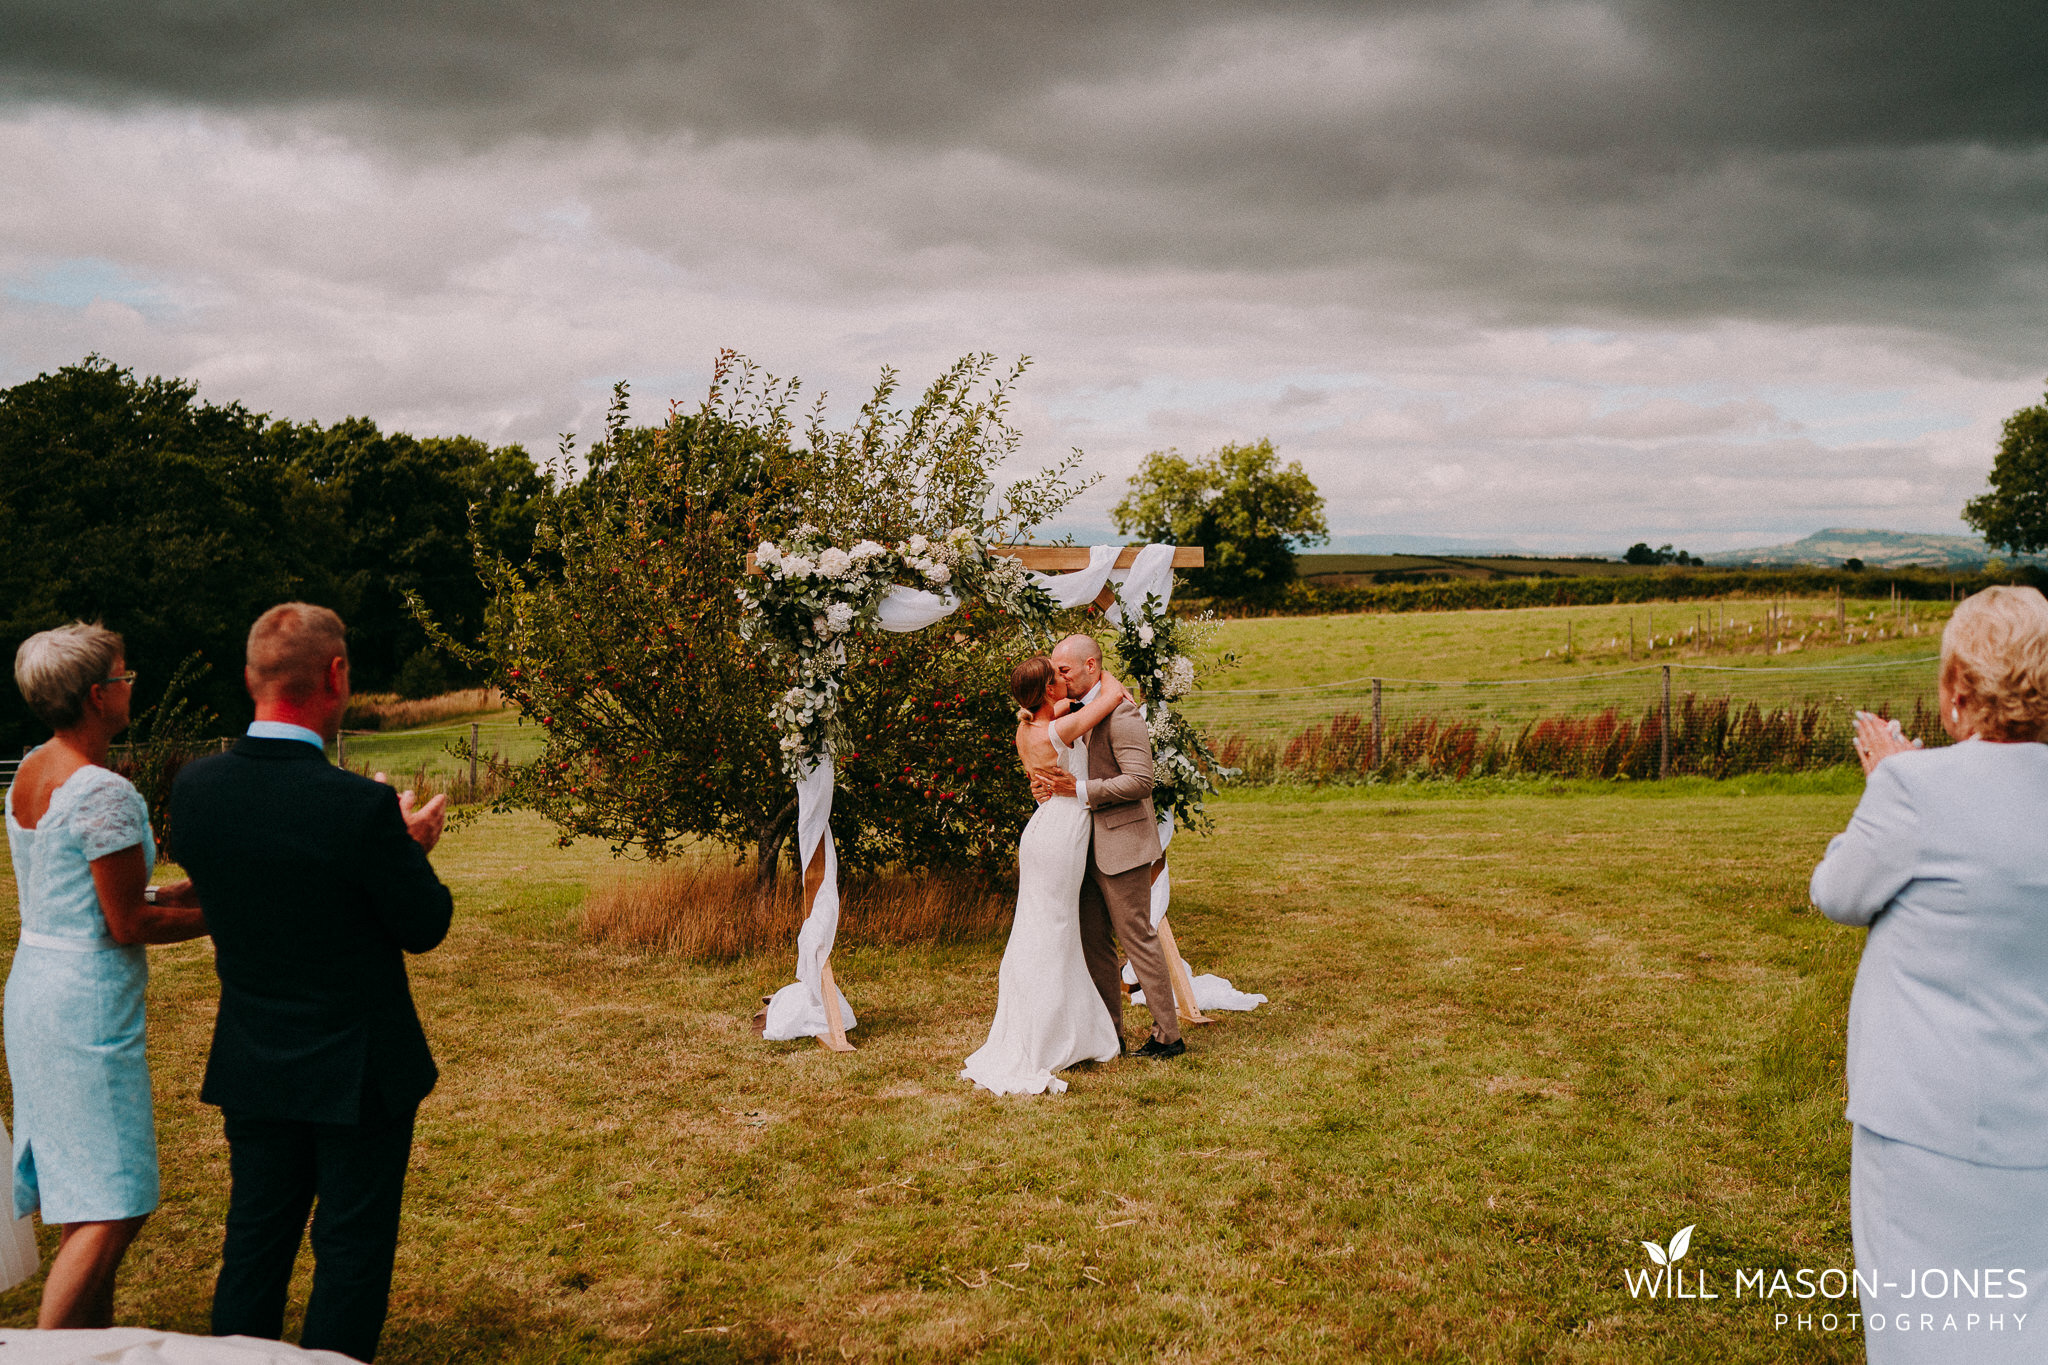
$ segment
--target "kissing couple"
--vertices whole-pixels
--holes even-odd
[[[1148,727],[1123,685],[1104,673],[1100,645],[1087,635],[1071,635],[1046,655],[1027,657],[1011,672],[1010,691],[1018,706],[1017,751],[1040,804],[1020,837],[1018,898],[1011,932],[999,971],[999,1005],[986,1044],[968,1058],[960,1076],[998,1094],[1061,1093],[1068,1087],[1054,1073],[1083,1061],[1111,1061],[1123,1054],[1123,986],[1116,948],[1120,941],[1154,1018],[1150,1036],[1135,1055],[1166,1059],[1184,1054],[1166,962],[1150,917],[1152,875],[1163,854],[1152,802],[1154,772]]]

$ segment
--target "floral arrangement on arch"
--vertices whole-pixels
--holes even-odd
[[[1144,708],[1154,755],[1154,808],[1162,818],[1170,816],[1180,827],[1203,833],[1214,823],[1204,809],[1205,797],[1218,791],[1217,782],[1237,777],[1241,770],[1223,767],[1194,724],[1172,704],[1193,690],[1196,679],[1195,653],[1210,625],[1211,617],[1191,618],[1169,614],[1156,594],[1148,593],[1137,610],[1125,602],[1114,645],[1126,669],[1125,683],[1137,693]]]
[[[832,543],[817,528],[806,523],[779,542],[762,541],[754,556],[762,575],[737,590],[745,612],[740,633],[794,663],[795,683],[776,699],[772,708],[784,770],[794,779],[808,766],[834,755],[841,739],[838,717],[847,664],[844,643],[849,636],[873,627],[884,598],[898,586],[914,587],[968,601],[981,600],[1017,618],[1036,635],[1048,633],[1058,607],[1017,558],[991,553],[971,531],[956,527],[934,540],[919,533],[895,548],[864,538],[846,549]]]

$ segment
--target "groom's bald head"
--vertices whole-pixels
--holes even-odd
[[[1100,681],[1102,673],[1102,652],[1098,643],[1087,634],[1074,634],[1064,638],[1053,649],[1051,658],[1055,668],[1066,683],[1068,694],[1077,700]]]

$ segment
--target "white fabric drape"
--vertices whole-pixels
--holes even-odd
[[[776,991],[766,1010],[764,1037],[773,1041],[822,1036],[830,1032],[822,993],[823,969],[836,938],[840,909],[836,854],[829,827],[835,769],[829,758],[809,767],[798,779],[798,866],[807,870],[814,851],[824,848],[824,876],[798,937],[797,981]],[[1139,549],[1129,570],[1115,569],[1120,546],[1091,546],[1087,568],[1066,574],[1032,574],[1032,579],[1063,609],[1077,608],[1095,600],[1106,584],[1117,584],[1120,599],[1105,612],[1112,625],[1122,621],[1122,602],[1139,611],[1148,593],[1157,596],[1163,608],[1170,600],[1174,585],[1172,545],[1152,544]],[[884,630],[903,633],[924,629],[951,615],[961,605],[954,595],[896,586],[879,603],[877,622]],[[1155,927],[1166,914],[1170,899],[1170,874],[1164,868],[1152,887],[1151,918]],[[1196,978],[1199,1008],[1252,1008],[1251,1004],[1210,1004],[1201,998],[1205,984],[1221,978]],[[839,993],[842,1027],[851,1030],[857,1021],[843,991]],[[1173,829],[1170,817],[1159,824],[1162,849],[1172,841]],[[1232,996],[1262,1004],[1265,997]]]
[[[9,1289],[33,1277],[39,1268],[39,1254],[34,1232],[32,1216],[12,1217],[13,1199],[12,1176],[13,1146],[4,1123],[0,1123],[0,1154],[4,1154],[7,1165],[0,1169],[0,1290]]]
[[[835,943],[840,909],[836,854],[829,827],[836,773],[834,762],[827,757],[806,769],[797,782],[799,868],[808,870],[812,856],[822,846],[824,853],[823,879],[800,931],[797,960],[797,982],[779,989],[768,1004],[763,1037],[774,1041],[826,1035],[830,1031],[822,990],[824,965]],[[842,1029],[851,1029],[857,1022],[843,991],[838,993]]]
[[[273,1340],[236,1336],[221,1338],[134,1327],[56,1330],[0,1329],[0,1357],[10,1365],[281,1365],[356,1365],[352,1358],[329,1350],[311,1350]]]
[[[1195,996],[1195,1009],[1204,1013],[1217,1010],[1248,1011],[1268,1001],[1267,995],[1237,991],[1229,980],[1213,974],[1195,975],[1184,957],[1180,965],[1191,981]],[[1130,996],[1133,1004],[1145,1004],[1145,991],[1138,987]],[[1135,975],[1127,962],[1123,973],[1125,981],[1136,987]]]

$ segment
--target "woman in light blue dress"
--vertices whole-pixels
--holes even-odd
[[[111,738],[127,725],[132,682],[118,634],[80,624],[32,635],[16,654],[15,679],[31,709],[54,729],[53,739],[27,757],[6,796],[5,813],[19,900],[21,935],[4,995],[5,1053],[14,1100],[12,1200],[16,1217],[35,1211],[64,1230],[45,1284],[37,1325],[43,1328],[110,1326],[115,1277],[126,1248],[158,1201],[158,1174],[150,1082],[145,1052],[146,943],[176,942],[205,934],[205,924],[187,883],[148,890],[155,852],[146,803],[133,786],[107,768]]]
[[[1814,904],[1837,922],[1869,926],[1848,1014],[1848,1118],[1852,1123],[1851,1212],[1858,1294],[1869,1361],[2010,1362],[2048,1361],[2048,1115],[2048,746],[2039,742],[2048,730],[2048,601],[2032,588],[1993,587],[1962,602],[1944,632],[1939,680],[1943,725],[1956,745],[1918,750],[1877,717],[1859,716],[1856,746],[1867,773],[1866,791],[1847,830],[1833,840],[1810,885]]]

